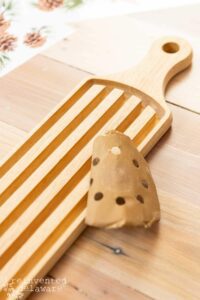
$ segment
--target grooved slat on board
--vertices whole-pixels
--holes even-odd
[[[133,142],[137,145],[139,144],[146,134],[146,131],[150,131],[151,128],[149,128],[151,124],[154,120],[155,122],[156,115],[155,110],[149,106],[147,106],[134,122],[130,125],[127,131],[127,135],[129,135],[129,136],[133,133],[137,132],[138,133],[134,135]],[[154,125],[153,123],[152,125]]]
[[[25,141],[21,145],[17,147],[9,157],[3,159],[0,166],[0,178],[27,152],[32,146],[32,145],[40,139],[53,125],[60,118],[61,118],[64,113],[74,104],[79,100],[82,96],[93,84],[91,80],[89,80],[80,86],[75,90],[70,93],[69,94],[67,99],[68,100],[64,99],[53,109],[51,113],[47,115],[41,123],[37,125],[35,129],[31,132],[30,133]]]
[[[40,233],[42,229],[43,224],[45,224],[44,222],[38,229],[23,246],[10,260],[5,266],[3,270],[3,273],[7,274],[7,277],[12,271],[13,277],[15,273],[13,269],[17,270],[19,267],[19,265],[23,265],[23,260],[22,258],[27,259],[29,251],[34,252],[34,248],[35,249],[39,246],[39,241],[43,240],[43,239],[45,235],[41,235]],[[133,100],[134,99],[130,98],[125,103],[120,109],[108,122],[101,130],[100,132],[111,129],[116,128],[117,125],[121,123],[122,119],[121,117],[123,114],[123,120],[126,116],[130,115],[131,116],[131,112],[135,113],[134,112],[134,111],[136,104]],[[74,163],[73,171],[74,169],[74,174],[78,171],[75,169],[75,165],[77,169],[78,168],[80,167],[80,157],[76,156],[72,163],[76,160],[78,161]],[[83,156],[84,158],[87,154],[87,160],[89,157],[91,152],[92,144],[92,139],[90,143],[90,149],[86,148],[85,153]],[[132,122],[132,118],[130,117],[130,123]],[[17,258],[21,257],[21,261]],[[72,177],[71,173],[69,177]],[[46,226],[49,228],[52,226]],[[22,254],[26,252],[26,255]],[[15,261],[15,264],[13,264],[13,261]],[[48,229],[46,233],[48,234]],[[53,189],[50,191],[53,192]],[[48,219],[45,221],[48,222]],[[33,240],[32,244],[31,240]]]
[[[101,93],[105,87],[101,85],[95,85],[90,88],[86,92],[76,103],[69,108],[66,112],[40,139],[24,154],[22,158],[18,160],[8,172],[1,178],[0,187],[0,195],[8,188],[11,183],[15,182],[14,187],[16,190],[16,184],[20,185],[22,181],[22,176],[18,179],[19,175],[22,174],[31,164],[31,171],[27,174],[23,174],[25,178],[29,176],[37,167],[54,149],[56,147],[61,143],[63,138],[65,138],[66,127],[73,121],[76,125],[78,122],[77,118],[82,111],[82,119],[86,117],[90,112],[94,106],[93,104],[97,105],[101,101],[102,97],[106,95],[105,91]],[[55,144],[55,138],[58,141]],[[86,109],[84,109],[88,106],[87,112]],[[32,166],[34,162],[34,167]],[[1,201],[3,201],[3,197]],[[96,99],[96,101],[93,100]]]
[[[16,227],[15,223],[11,226],[9,230],[2,236],[2,241],[4,241],[1,250],[2,254],[8,246],[12,243],[14,237],[18,236],[20,232],[22,232],[27,225],[38,213],[42,208],[44,208],[51,199],[56,192],[58,192],[61,186],[65,185],[68,179],[77,172],[81,164],[82,164],[88,159],[91,152],[92,142],[94,138],[92,138],[89,142],[73,160],[58,176],[36,200],[30,208],[17,220],[17,224],[23,224],[19,227]],[[132,97],[124,104],[124,116],[131,114],[131,121],[136,117],[135,112],[137,115],[137,109],[139,106],[140,102],[135,100],[135,102]],[[107,129],[110,123],[109,120],[100,131],[101,132]],[[21,238],[19,242],[23,242]],[[29,232],[30,235],[30,229]],[[117,113],[116,116],[117,118]],[[129,121],[130,123],[130,118]]]
[[[90,129],[107,110],[107,117],[101,118],[99,123],[100,128],[106,120],[106,118],[109,118],[112,114],[118,110],[120,106],[124,103],[125,99],[122,91],[115,89],[108,95],[102,101],[91,113],[72,133],[70,132],[68,137],[63,142],[37,169],[16,191],[9,199],[2,208],[4,219],[23,201],[24,205],[28,205],[30,201],[33,201],[37,193],[41,193],[42,191],[49,182],[61,171],[58,169],[63,167],[65,162],[64,159],[68,159],[69,155],[71,155],[71,160],[76,153],[77,155],[76,151],[73,153],[67,154],[68,152],[78,141],[87,131],[92,132]],[[1,232],[4,232],[6,228],[2,222],[1,228]],[[38,188],[36,192],[34,188],[38,183],[40,187],[40,192]],[[53,169],[54,165],[57,171],[55,172]],[[29,202],[25,201],[28,196]],[[89,135],[85,136],[89,140]],[[15,212],[15,218],[18,216]],[[49,173],[53,170],[53,174]],[[95,133],[93,131],[92,135]],[[45,179],[42,181],[43,177]],[[48,176],[48,178],[44,176]]]
[[[160,120],[157,116],[157,115],[155,116],[154,121],[154,126],[150,126],[151,128],[151,129],[148,134],[144,139],[140,141],[140,143],[138,147],[138,151],[139,151],[145,156],[164,134],[169,128],[169,124],[168,121],[170,118],[170,117],[169,113],[166,113]]]
[[[54,230],[54,228],[57,228],[62,221],[71,210],[77,205],[79,201],[85,197],[87,192],[89,179],[89,173],[86,173],[86,174],[79,183],[72,191],[69,195],[67,195],[61,203],[49,217],[42,225],[40,229],[41,230],[45,233],[42,237],[42,242],[48,243],[46,239],[51,235]],[[137,124],[137,119],[126,129],[125,134],[129,134],[130,138],[134,139],[143,128],[142,126],[133,126],[134,123]],[[149,121],[154,115],[155,117],[155,112],[150,108],[150,110],[147,106],[141,114],[139,118],[144,120],[143,125],[144,127]],[[36,237],[35,242],[33,241],[31,246],[28,248],[32,248],[34,244],[39,237]],[[42,249],[40,249],[41,253],[43,253]],[[82,220],[83,221],[84,219],[84,215]]]
[[[19,227],[17,234],[20,235],[24,230],[34,219],[35,215],[36,217],[40,211],[45,208],[51,199],[56,193],[62,185],[66,184],[66,183],[74,173],[77,169],[78,164],[79,160],[82,164],[87,159],[90,152],[91,152],[91,148],[92,142],[94,138],[93,138],[78,155],[74,158],[73,162],[66,167],[58,176],[46,190],[46,191],[41,194],[31,206],[27,209],[26,214],[22,214],[22,215],[6,232],[2,237],[2,244],[1,253],[4,253],[7,248],[16,240],[16,227]],[[131,109],[134,110],[137,108],[140,102],[132,98],[128,101],[131,103]],[[146,117],[146,110],[148,111],[147,107],[141,115],[145,122],[150,120]],[[134,131],[132,130],[135,134],[139,132],[140,128],[136,126]],[[19,243],[23,243],[23,241],[20,237]],[[30,235],[30,230],[28,230],[28,235]],[[136,119],[134,123],[137,123],[137,119]],[[73,173],[69,171],[72,169]],[[129,113],[129,110],[126,111]],[[23,226],[20,225],[23,224]],[[77,165],[76,163],[77,160]]]

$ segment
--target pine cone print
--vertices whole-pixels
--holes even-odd
[[[27,33],[24,40],[24,43],[28,46],[32,48],[34,48],[42,46],[46,41],[46,37],[43,36],[39,33],[41,32],[33,32],[31,33]]]
[[[38,3],[38,7],[42,10],[49,11],[59,7],[63,5],[64,1],[62,0],[39,0]]]
[[[0,34],[2,34],[9,28],[10,24],[10,22],[6,20],[5,19],[3,15],[4,14],[0,14]]]
[[[15,49],[16,45],[17,38],[14,36],[10,34],[6,34],[8,33],[5,34],[0,36],[0,51],[4,52],[13,51]]]

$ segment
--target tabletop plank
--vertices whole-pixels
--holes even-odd
[[[17,145],[24,140],[26,136],[26,132],[4,122],[0,121],[0,160],[4,158],[4,156],[8,155],[13,149]]]
[[[54,281],[50,284],[43,284],[42,287],[46,287],[51,286],[57,288],[56,280],[59,278],[66,278],[66,285],[65,285],[55,293],[48,293],[48,299],[52,300],[63,299],[74,299],[78,300],[91,299],[104,299],[127,300],[131,299],[144,300],[151,300],[152,298],[140,292],[136,289],[133,289],[128,286],[124,285],[121,281],[115,279],[110,276],[103,273],[95,268],[91,265],[85,263],[68,256],[68,257],[61,261],[63,263],[57,264],[58,268],[54,270],[54,274],[60,277],[50,277]],[[46,294],[35,294],[30,295],[29,300],[39,300],[46,299]]]

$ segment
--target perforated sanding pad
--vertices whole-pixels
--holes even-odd
[[[94,140],[91,174],[90,187],[88,197],[88,203],[86,219],[86,224],[98,227],[117,228],[126,225],[150,227],[153,222],[160,220],[160,208],[156,188],[147,163],[142,155],[134,146],[130,138],[123,134],[112,130],[105,135],[99,136]]]

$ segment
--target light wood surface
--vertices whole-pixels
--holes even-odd
[[[200,275],[198,266],[200,262],[199,249],[200,238],[199,233],[199,204],[200,142],[199,138],[200,119],[198,114],[170,105],[174,118],[173,128],[151,152],[148,157],[153,175],[156,181],[161,204],[162,216],[160,225],[153,227],[150,231],[126,229],[118,231],[102,231],[88,228],[49,274],[55,278],[66,278],[67,282],[64,286],[59,285],[54,293],[43,293],[32,295],[30,299],[156,299],[199,299],[199,285]],[[7,136],[5,140],[1,139],[3,149],[12,137],[13,128],[19,128],[19,137],[27,132],[45,116],[47,112],[52,109],[59,100],[58,93],[62,97],[77,83],[88,74],[48,57],[40,55],[2,79],[4,90],[1,89],[0,98],[5,103],[1,107],[0,119],[6,124]],[[21,117],[27,118],[23,126],[18,118],[18,111]],[[172,87],[175,91],[180,82],[172,83]],[[16,93],[19,94],[19,103],[15,102]],[[30,70],[34,70],[34,81]],[[41,66],[45,67],[41,76]],[[4,119],[6,111],[9,119]],[[43,84],[52,80],[52,84]],[[10,142],[10,150],[14,142]],[[10,105],[9,110],[4,106]],[[30,92],[37,90],[37,94]],[[7,83],[10,88],[4,87]],[[182,93],[182,99],[186,96]]]
[[[46,274],[56,261],[78,236],[85,227],[84,223],[92,145],[94,137],[109,130],[117,129],[130,136],[138,150],[146,155],[171,125],[171,114],[164,100],[164,90],[167,83],[175,74],[186,68],[191,64],[192,56],[192,50],[189,44],[184,40],[172,37],[158,39],[152,46],[146,57],[135,69],[131,69],[121,74],[111,76],[107,79],[89,79],[73,91],[41,123],[12,155],[2,162],[0,171],[1,181],[0,185],[2,222],[0,227],[1,239],[0,261],[2,281],[1,288],[5,288],[9,285],[16,290],[8,298],[6,292],[2,290],[1,295],[2,299],[16,299],[16,294],[24,292],[24,296],[28,295],[26,283]],[[25,282],[20,284],[12,281],[19,278]]]

